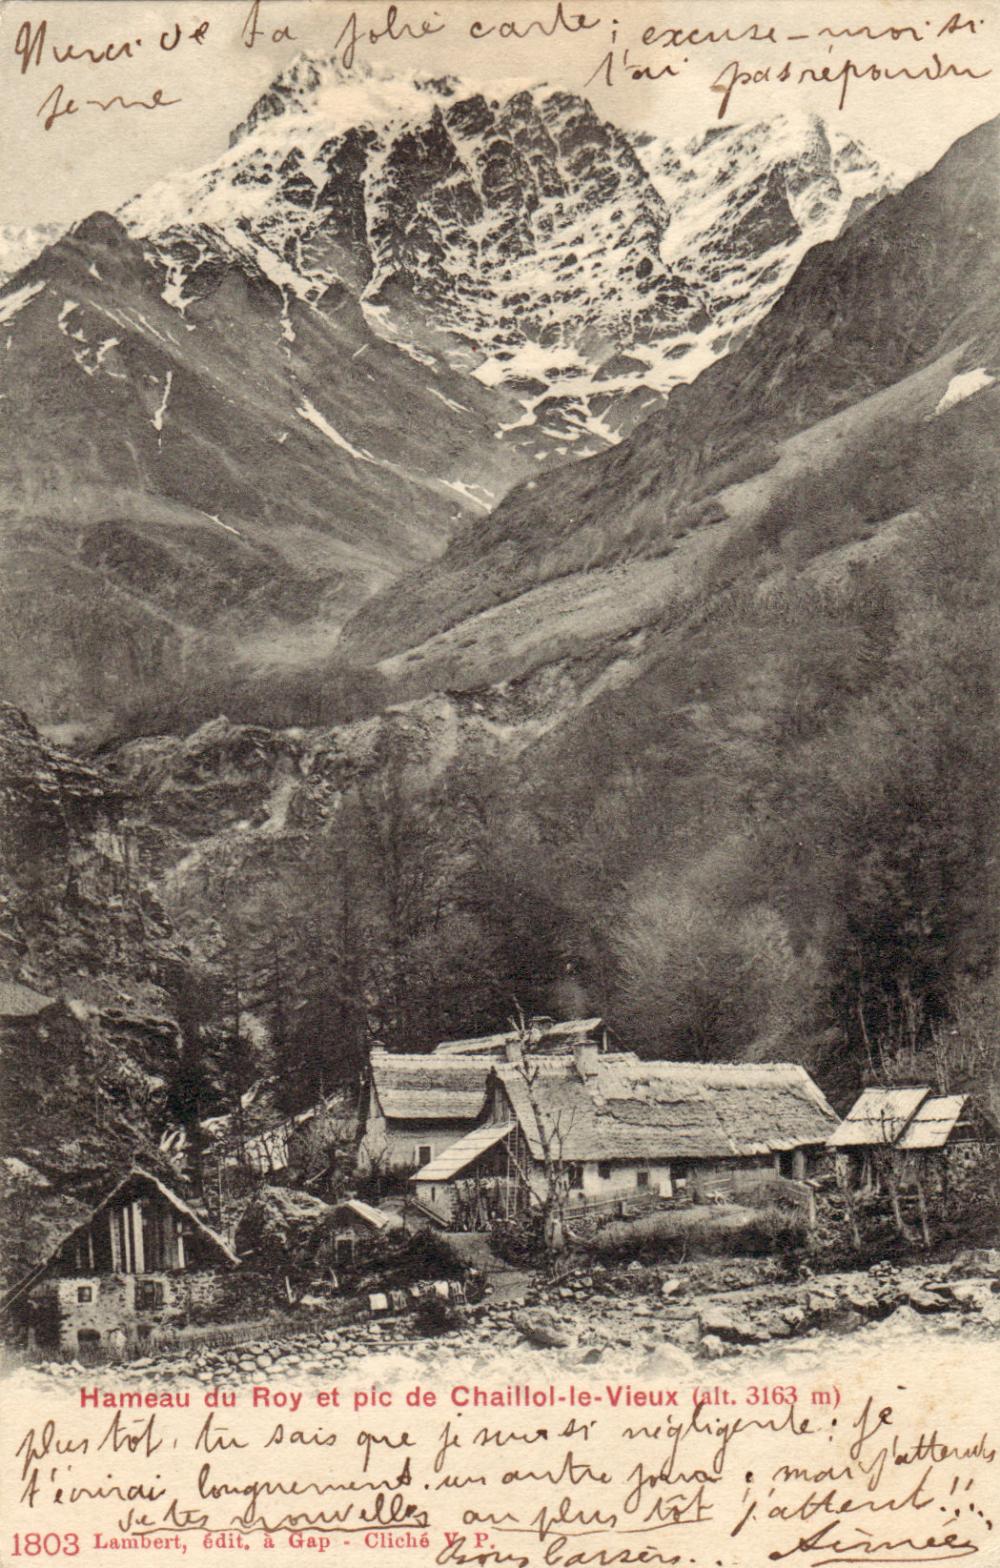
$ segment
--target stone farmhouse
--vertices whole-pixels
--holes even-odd
[[[203,1309],[223,1295],[228,1271],[239,1263],[236,1254],[188,1205],[155,1176],[136,1168],[113,1188],[81,1223],[75,1226],[46,1258],[11,1290],[0,1307],[15,1318],[27,1332],[29,1343],[76,1353],[104,1349],[119,1351],[165,1326],[183,1326],[192,1310]]]

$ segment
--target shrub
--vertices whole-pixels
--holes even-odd
[[[604,1258],[682,1261],[693,1256],[740,1256],[790,1252],[804,1247],[809,1229],[803,1216],[795,1210],[774,1204],[756,1210],[729,1205],[717,1207],[702,1206],[662,1211],[630,1223],[612,1223],[599,1232],[592,1246]]]

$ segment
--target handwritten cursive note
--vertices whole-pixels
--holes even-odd
[[[481,76],[548,72],[557,48],[566,87],[616,96],[675,91],[702,96],[706,115],[718,121],[786,107],[803,97],[841,114],[857,93],[889,95],[909,86],[926,93],[965,90],[993,76],[996,24],[988,14],[930,6],[898,19],[856,23],[854,6],[775,7],[750,16],[743,5],[731,9],[736,21],[705,22],[701,7],[669,16],[641,0],[581,4],[581,0],[450,1],[434,6],[415,0],[364,0],[355,6],[287,0],[214,5],[210,19],[163,8],[162,25],[150,26],[148,9],[134,32],[87,31],[73,25],[65,7],[21,20],[7,45],[20,81],[43,87],[30,109],[47,131],[69,133],[80,111],[177,109],[197,113],[197,99],[209,91],[220,60],[266,56],[272,62],[291,61],[301,49],[320,49],[348,73],[383,64],[402,72],[426,67],[444,53]],[[112,69],[128,79],[128,91],[92,92],[91,79]]]
[[[298,1550],[345,1553],[351,1545],[381,1558],[406,1550],[415,1564],[569,1568],[613,1564],[719,1565],[793,1562],[820,1568],[849,1563],[908,1565],[955,1562],[983,1554],[999,1526],[997,1450],[984,1410],[930,1417],[922,1393],[904,1386],[850,1396],[831,1382],[590,1382],[558,1376],[546,1382],[479,1381],[287,1388],[259,1384],[236,1390],[118,1386],[110,1375],[32,1404],[30,1417],[9,1432],[5,1457],[7,1553],[34,1556],[29,1542],[58,1539],[60,1553],[103,1564],[118,1550],[190,1552],[248,1550],[271,1562],[296,1561]]]

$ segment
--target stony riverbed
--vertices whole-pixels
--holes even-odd
[[[318,1310],[311,1321],[275,1319],[262,1336],[238,1345],[184,1347],[117,1364],[89,1368],[76,1361],[49,1361],[20,1371],[31,1382],[128,1386],[191,1381],[219,1387],[265,1384],[303,1385],[353,1377],[377,1362],[387,1376],[393,1366],[432,1369],[437,1377],[447,1365],[467,1376],[503,1364],[586,1371],[595,1376],[654,1367],[696,1371],[707,1362],[745,1366],[778,1356],[797,1366],[841,1353],[850,1339],[869,1345],[927,1335],[983,1339],[1000,1338],[1000,1249],[962,1253],[952,1263],[896,1266],[884,1262],[868,1270],[784,1280],[775,1260],[695,1263],[673,1269],[640,1266],[578,1268],[555,1280],[512,1274],[477,1306],[463,1309],[456,1326],[436,1336],[419,1335],[413,1318],[363,1316],[352,1322],[331,1322]]]

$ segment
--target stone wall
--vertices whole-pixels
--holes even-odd
[[[85,1349],[120,1350],[151,1329],[183,1326],[191,1314],[205,1311],[217,1299],[226,1286],[223,1272],[206,1270],[188,1274],[176,1272],[139,1275],[78,1276],[46,1280],[31,1295],[40,1308],[39,1318],[53,1325],[60,1349],[74,1353]]]

